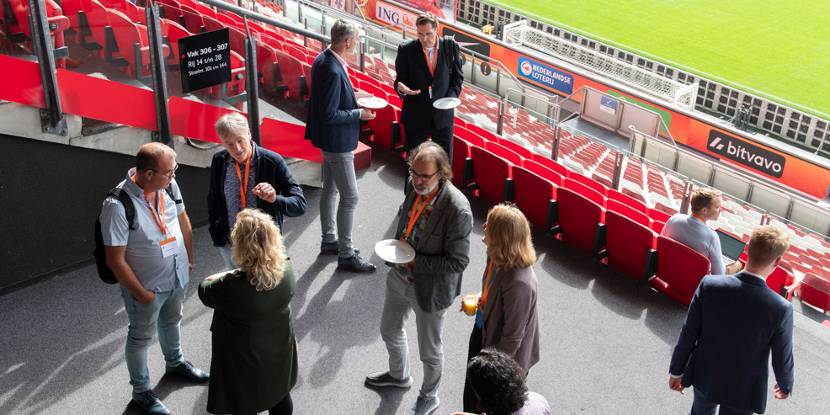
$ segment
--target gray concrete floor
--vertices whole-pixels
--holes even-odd
[[[669,391],[666,385],[668,361],[685,315],[685,308],[647,288],[630,283],[603,265],[588,260],[546,234],[534,236],[539,256],[535,269],[539,279],[542,357],[530,374],[529,387],[547,397],[556,414],[654,414],[687,413],[691,403],[691,390],[685,396]],[[0,297],[0,414],[98,414],[137,413],[129,403],[130,390],[123,352],[127,321],[117,287],[100,283],[91,265]],[[336,272],[334,257],[317,257],[320,231],[318,212],[319,190],[308,188],[309,209],[304,217],[286,220],[286,241],[299,278],[292,306],[299,349],[300,380],[293,392],[296,414],[403,414],[414,402],[421,377],[412,319],[407,324],[416,387],[408,391],[371,390],[362,386],[365,374],[385,368],[387,356],[378,329],[387,270],[376,256],[371,259],[380,267],[376,274],[364,275]],[[806,311],[795,316],[796,383],[793,397],[786,401],[769,400],[768,414],[826,414],[830,405],[830,329],[818,323],[826,317]],[[358,177],[361,198],[354,234],[357,247],[370,254],[375,241],[391,237],[394,217],[402,198],[401,186],[405,172],[400,159],[388,153],[376,155],[373,167]],[[191,277],[182,326],[185,357],[207,370],[211,352],[209,326],[212,313],[194,295],[198,281],[221,268],[221,259],[213,249],[205,227],[195,230],[196,267]],[[468,337],[473,319],[451,309],[444,328],[445,366],[439,415],[460,409]],[[188,385],[163,377],[163,357],[155,345],[150,354],[151,377],[156,391],[175,414],[204,414],[208,387]],[[463,292],[477,292],[485,260],[480,228],[488,206],[477,199],[473,202],[476,224],[472,238],[472,260],[463,280]],[[187,204],[201,202],[187,199],[187,189],[182,189]]]

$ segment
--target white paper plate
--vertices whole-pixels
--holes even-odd
[[[407,242],[395,239],[388,239],[380,241],[375,244],[375,251],[378,256],[385,261],[397,264],[402,264],[411,262],[415,257],[415,249]]]
[[[433,102],[433,107],[437,109],[446,110],[453,109],[457,107],[461,104],[461,100],[459,98],[451,97],[446,97],[438,99]]]
[[[384,108],[388,106],[388,102],[384,98],[377,97],[371,96],[373,97],[364,97],[357,100],[358,105],[365,108],[370,109],[380,109]]]

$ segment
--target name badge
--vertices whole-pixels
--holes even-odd
[[[429,86],[428,89],[429,98],[431,101],[433,97],[432,90],[432,86]]]
[[[177,254],[179,250],[177,240],[175,236],[165,239],[161,240],[160,243],[163,259]]]

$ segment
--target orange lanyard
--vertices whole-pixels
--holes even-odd
[[[249,176],[250,163],[253,153],[253,149],[251,149],[251,153],[246,161],[245,168],[245,176],[243,184],[242,174],[238,163],[234,160],[234,165],[240,184],[241,207],[245,210],[247,202],[246,196]]]
[[[493,274],[493,265],[492,261],[488,259],[488,262],[485,276],[485,280],[483,286],[481,300],[482,305],[486,304],[487,299],[489,292],[490,287],[492,283],[491,281]]]
[[[159,203],[159,209],[151,209],[153,213],[153,217],[155,221],[162,233],[166,236],[167,234],[167,229],[166,225],[164,221],[165,217],[165,212],[164,199],[163,192],[157,192],[157,195]]]
[[[426,48],[422,48],[423,50],[426,62],[431,75],[434,77],[435,67],[437,62],[438,46],[439,42],[436,38],[436,43],[434,48],[432,61],[431,62]]]
[[[164,220],[165,218],[165,210],[163,192],[156,192],[159,203],[159,208],[155,209],[147,202],[153,216],[155,222],[165,237],[167,234],[167,228]],[[135,184],[136,182],[135,175],[130,178]]]
[[[418,209],[418,205],[422,198],[420,194],[418,194],[414,203],[410,211],[410,215],[406,230],[404,235],[402,239],[404,240],[408,239],[416,222],[424,210],[431,202],[435,198],[437,194],[439,189],[436,189],[433,194],[428,197]]]

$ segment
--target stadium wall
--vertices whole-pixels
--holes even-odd
[[[134,165],[134,157],[126,155],[0,134],[0,152],[7,155],[0,167],[0,188],[4,194],[0,201],[0,212],[4,212],[0,236],[0,293],[33,282],[78,265],[91,262],[94,245],[93,233],[95,221],[102,201],[108,191],[124,178],[128,169]],[[194,224],[207,223],[206,199],[209,181],[208,169],[181,165],[177,173],[177,180],[180,184],[189,216]]]

